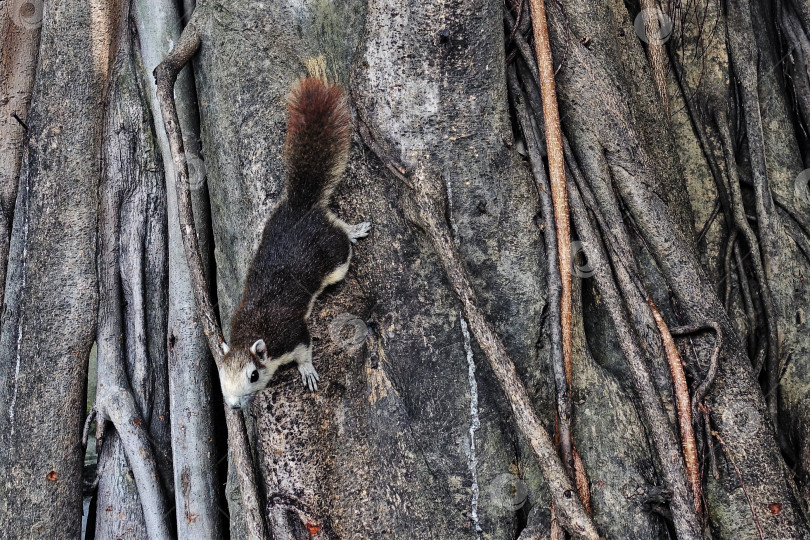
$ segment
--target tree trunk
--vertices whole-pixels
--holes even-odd
[[[144,85],[158,132],[158,142],[164,168],[168,201],[168,251],[169,273],[168,358],[171,401],[172,444],[175,487],[179,486],[175,494],[178,538],[200,539],[220,537],[222,515],[218,482],[218,451],[215,441],[214,413],[221,410],[220,404],[213,399],[217,394],[217,381],[212,375],[212,362],[196,315],[188,268],[180,235],[176,197],[175,174],[168,143],[162,124],[152,72],[165,55],[172,50],[182,28],[180,6],[157,0],[135,0],[133,4],[133,13],[139,39]],[[200,244],[207,265],[212,251],[205,163],[201,155],[198,117],[192,72],[190,66],[180,74],[175,91],[179,114],[192,171],[194,212]]]
[[[15,2],[0,14],[0,302],[3,298],[14,208],[16,199],[19,175],[24,146],[23,142],[27,128],[26,122],[34,83],[42,20],[42,4],[29,3],[24,6],[33,6],[33,10],[24,7],[22,2]]]
[[[98,413],[105,428],[99,461],[97,538],[211,538],[256,536],[255,496],[274,540],[377,538],[558,539],[583,536],[558,502],[580,496],[602,538],[809,539],[810,463],[808,276],[810,269],[810,105],[810,8],[805,3],[738,0],[658,9],[653,1],[617,2],[510,0],[275,2],[202,2],[193,16],[194,39],[181,39],[185,5],[133,0],[130,17],[125,7],[47,5],[39,55],[36,31],[14,27],[14,10],[2,20],[2,65],[37,66],[31,112],[25,117],[25,96],[34,75],[20,68],[2,82],[1,133],[0,219],[14,217],[0,342],[0,476],[0,524],[25,536],[78,536],[81,405],[86,357],[95,334],[99,345]],[[209,350],[220,321],[226,339],[262,227],[283,194],[287,93],[296,80],[319,66],[349,93],[355,127],[349,166],[330,206],[346,222],[372,221],[372,234],[356,244],[348,277],[318,298],[310,322],[320,389],[308,392],[294,369],[283,368],[245,411],[250,446],[235,449],[241,418],[229,412],[231,462],[222,494],[225,420]],[[561,177],[552,193],[546,137],[549,75],[540,81],[533,25],[548,23],[571,220],[572,321],[563,315],[561,297],[568,284],[558,261],[566,230],[554,221]],[[185,180],[167,136],[152,73],[164,57],[199,42],[199,51],[177,80],[173,95],[183,138],[196,230],[180,226]],[[560,454],[547,456],[577,489],[563,489],[536,451],[544,429]],[[251,471],[234,468],[234,449],[254,455],[259,490],[240,493]],[[181,233],[197,233],[204,268],[190,271]],[[194,301],[203,288],[217,314],[209,318]],[[510,361],[517,368],[517,385],[503,384]],[[522,385],[531,404],[513,408]],[[571,354],[564,353],[563,335],[573,336]],[[205,273],[208,285],[195,286],[191,277]],[[543,427],[524,432],[533,414]]]
[[[173,491],[166,339],[168,299],[166,188],[147,100],[137,73],[129,29],[129,9],[125,4],[122,15],[121,38],[112,77],[103,150],[103,173],[100,191],[99,230],[99,264],[100,294],[98,344],[98,384],[95,407],[106,428],[99,456],[96,531],[96,538],[141,538],[158,528],[168,528],[166,523],[155,522],[154,514],[170,512],[168,501]],[[116,420],[121,417],[142,427],[146,444],[136,447],[139,458],[147,455],[160,475],[160,481],[138,475],[142,463],[133,463],[133,443],[129,429]]]
[[[11,239],[0,340],[0,447],[0,485],[3,491],[0,527],[31,537],[78,537],[81,524],[81,474],[83,458],[80,444],[84,414],[88,356],[94,340],[97,304],[96,247],[100,156],[104,95],[109,78],[117,15],[115,6],[93,2],[81,4],[56,1],[47,3],[31,109],[27,118],[28,129]]]

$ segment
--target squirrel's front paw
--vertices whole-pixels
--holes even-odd
[[[299,364],[298,369],[302,377],[303,384],[308,387],[312,391],[317,391],[317,384],[320,379],[312,363],[311,362],[304,364]]]
[[[349,227],[347,233],[348,231],[349,238],[352,243],[356,243],[358,239],[366,237],[369,233],[371,228],[371,222],[362,222],[357,224],[356,224]]]

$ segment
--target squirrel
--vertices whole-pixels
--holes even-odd
[[[354,242],[370,234],[370,222],[349,225],[332,213],[327,206],[331,195],[346,167],[350,143],[351,125],[348,104],[341,88],[320,78],[309,77],[299,80],[288,96],[289,121],[284,153],[287,175],[284,193],[277,207],[267,219],[258,248],[249,268],[241,301],[232,319],[230,338],[219,373],[223,397],[228,406],[235,409],[244,407],[256,393],[266,387],[280,365],[295,361],[305,386],[315,392],[320,379],[312,363],[312,345],[307,323],[315,300],[326,287],[343,280],[348,270]]]

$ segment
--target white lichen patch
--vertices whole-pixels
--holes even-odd
[[[480,494],[480,489],[478,481],[475,433],[480,427],[480,422],[478,406],[478,390],[475,375],[476,369],[473,352],[471,346],[471,339],[466,320],[460,315],[461,328],[468,367],[468,379],[470,395],[470,416],[471,420],[469,430],[469,450],[467,464],[472,478],[471,517],[476,533],[476,537],[480,537],[481,529],[478,514],[478,505]]]

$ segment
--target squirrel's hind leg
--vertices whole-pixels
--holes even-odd
[[[368,236],[372,225],[371,222],[366,221],[352,225],[349,224],[343,221],[330,211],[327,214],[332,223],[343,230],[352,244],[356,243],[358,239]]]
[[[320,289],[321,291],[327,287],[327,286],[332,285],[341,281],[345,278],[349,268],[351,257],[351,251],[350,249],[349,256],[346,261],[338,266],[329,274],[323,279],[322,285]]]

